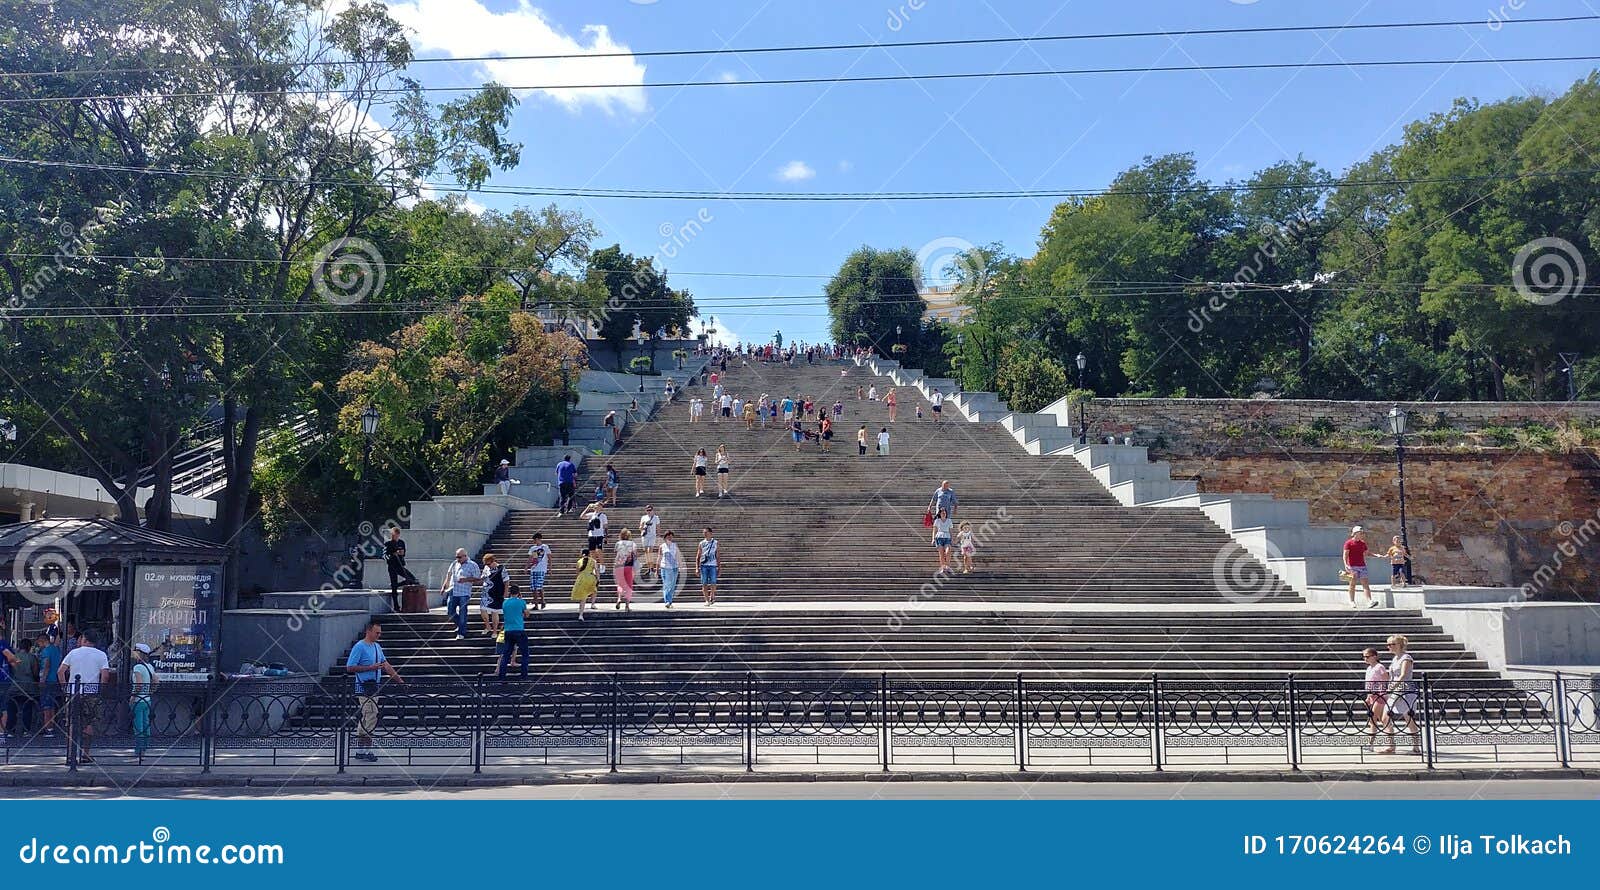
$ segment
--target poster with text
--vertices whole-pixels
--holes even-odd
[[[214,667],[221,569],[215,566],[173,565],[141,565],[136,570],[133,596],[132,643],[145,643],[152,650],[151,660],[158,678],[163,681],[205,681]]]

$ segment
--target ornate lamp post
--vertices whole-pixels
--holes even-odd
[[[362,412],[360,416],[364,442],[361,471],[361,480],[358,489],[358,535],[360,526],[365,520],[367,512],[370,459],[375,435],[379,427],[380,413],[376,407],[369,405]],[[356,555],[356,583],[358,588],[365,588],[364,572],[366,541],[358,541]]]
[[[1399,498],[1399,521],[1401,542],[1408,554],[1407,574],[1410,575],[1409,543],[1407,530],[1406,507],[1406,498],[1404,481],[1404,437],[1406,430],[1408,417],[1406,412],[1395,404],[1388,413],[1389,430],[1395,436]]]
[[[636,344],[639,350],[639,357],[635,360],[634,365],[638,370],[640,381],[638,393],[643,394],[645,392],[644,357],[644,345],[646,341],[646,335],[641,327],[635,331]]]
[[[1081,395],[1081,391],[1084,389],[1084,374],[1087,363],[1087,357],[1081,352],[1076,355],[1075,361],[1078,372],[1078,387],[1080,394],[1078,401],[1079,428],[1078,445],[1087,445],[1087,427],[1084,400]]]

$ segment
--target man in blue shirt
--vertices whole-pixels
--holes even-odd
[[[42,734],[48,737],[53,737],[55,733],[55,715],[60,703],[61,687],[57,676],[63,657],[62,649],[57,645],[55,636],[41,633],[37,639],[38,655],[40,674],[40,694],[39,703],[43,715]]]
[[[529,643],[525,627],[527,603],[521,598],[519,587],[512,583],[508,588],[508,594],[503,603],[503,627],[505,639],[498,666],[498,679],[505,679],[513,647],[517,649],[519,656],[521,679],[528,679]]]
[[[380,623],[372,619],[367,626],[363,638],[354,644],[346,661],[345,672],[354,675],[355,689],[358,699],[358,731],[357,750],[352,757],[374,763],[378,758],[371,751],[371,737],[378,721],[379,712],[378,695],[383,674],[400,684],[405,682],[387,660],[379,641],[382,631]]]
[[[930,501],[929,510],[936,516],[940,510],[945,511],[948,518],[954,519],[956,514],[957,500],[956,492],[951,488],[949,480],[944,480],[934,493]]]
[[[556,466],[555,473],[558,484],[559,492],[557,511],[557,516],[564,516],[573,509],[575,497],[575,481],[577,469],[571,458],[571,454],[567,454]]]

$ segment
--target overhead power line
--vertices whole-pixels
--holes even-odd
[[[1483,18],[1467,20],[1451,20],[1160,30],[929,40],[655,50],[461,56],[436,56],[412,58],[407,64],[537,61],[782,54],[854,50],[991,46],[1143,38],[1177,38],[1233,35],[1238,36],[1293,33],[1381,31],[1483,26]],[[110,74],[154,73],[196,66],[154,66],[0,72],[0,79],[40,76],[102,76]],[[1505,19],[1502,25],[1526,25],[1566,23],[1600,20],[1600,14]],[[254,62],[206,66],[213,70],[253,70],[279,66],[275,63]],[[314,60],[294,63],[298,67],[336,67],[356,64],[349,60]]]
[[[1372,187],[1600,175],[1600,167],[1510,172],[1449,177],[1394,177],[1370,179],[1350,178],[1298,183],[1227,183],[1165,188],[1080,188],[940,191],[817,192],[726,191],[535,186],[468,186],[452,182],[416,182],[417,187],[435,192],[530,197],[571,197],[601,199],[663,200],[731,200],[801,202],[975,200],[1100,197],[1112,194],[1135,195],[1197,194],[1215,192],[1315,191],[1346,187]],[[253,182],[302,186],[366,186],[392,188],[386,185],[347,180],[263,176],[208,170],[147,167],[0,156],[0,164],[240,182]]]
[[[1466,59],[1396,59],[1314,62],[1235,63],[1152,66],[1129,66],[975,72],[948,72],[847,76],[824,76],[738,80],[693,80],[640,82],[526,84],[504,87],[515,92],[550,91],[806,85],[1056,77],[1096,75],[1285,70],[1358,69],[1389,67],[1447,67],[1488,64],[1503,65],[1536,63],[1600,61],[1600,55],[1572,55]],[[478,92],[482,86],[424,86],[163,92],[113,93],[0,98],[0,105],[8,105],[110,101],[255,96],[305,96],[358,95],[366,98],[393,94]]]

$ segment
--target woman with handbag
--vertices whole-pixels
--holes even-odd
[[[631,611],[631,603],[633,598],[635,575],[635,565],[637,548],[629,530],[625,528],[620,531],[620,539],[616,545],[616,550],[614,566],[615,570],[616,600],[615,608]]]
[[[592,607],[598,590],[598,560],[601,554],[597,547],[586,551],[577,564],[577,574],[572,588],[571,599],[578,604],[578,620],[585,620],[584,612],[586,604]]]
[[[507,581],[504,570],[493,553],[482,556],[484,575],[480,603],[480,612],[484,621],[486,635],[492,639],[498,635],[500,628]]]

